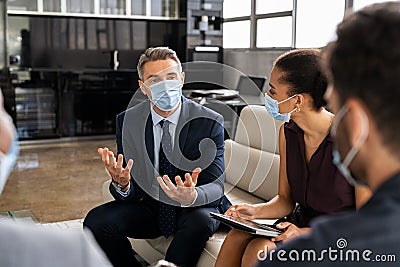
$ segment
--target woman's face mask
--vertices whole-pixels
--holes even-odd
[[[351,185],[356,186],[361,185],[365,185],[365,183],[353,177],[349,168],[352,161],[358,152],[368,136],[369,130],[369,125],[368,118],[364,112],[361,117],[362,125],[361,132],[359,137],[355,144],[349,151],[342,161],[339,153],[335,145],[332,150],[333,158],[333,162],[341,173]],[[336,116],[335,120],[332,125],[331,132],[332,136],[336,137],[337,128],[340,122],[348,111],[349,110],[347,106],[343,106],[339,111]]]
[[[279,102],[276,100],[272,98],[267,94],[265,94],[265,106],[270,115],[271,115],[274,119],[286,122],[289,121],[290,117],[290,114],[296,110],[297,109],[295,109],[288,113],[279,113],[279,104],[283,103],[297,96],[297,94],[294,95],[286,99]]]
[[[6,154],[0,152],[0,193],[1,193],[6,183],[7,179],[9,175],[13,169],[19,154],[18,140],[16,134]]]
[[[157,106],[160,110],[165,111],[169,111],[175,108],[181,99],[182,93],[182,86],[180,80],[164,80],[150,86],[149,87],[152,96],[151,99],[152,103]]]

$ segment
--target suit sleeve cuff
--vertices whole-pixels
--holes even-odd
[[[124,197],[127,197],[129,194],[131,190],[131,187],[129,187],[129,189],[127,191],[123,192],[118,185],[114,182],[112,182],[113,187],[114,187],[119,194]]]
[[[192,203],[188,205],[181,205],[181,207],[189,207],[193,205],[196,201],[198,197],[198,193],[195,187],[195,193],[196,195]]]

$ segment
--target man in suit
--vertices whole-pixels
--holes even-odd
[[[139,85],[142,92],[149,99],[128,109],[117,116],[116,140],[117,144],[117,160],[108,148],[99,148],[99,153],[112,179],[109,190],[116,200],[95,208],[88,213],[84,223],[93,232],[96,239],[107,255],[114,266],[133,266],[138,265],[127,237],[140,238],[173,237],[165,259],[180,266],[195,266],[209,237],[215,232],[219,224],[209,216],[210,212],[224,213],[230,204],[224,195],[223,185],[224,181],[224,141],[223,118],[217,113],[183,97],[181,92],[184,79],[181,64],[174,51],[164,47],[148,48],[140,58],[138,63]]]
[[[325,95],[330,107],[336,115],[332,125],[331,133],[336,139],[337,149],[334,153],[334,162],[352,185],[366,184],[374,194],[360,209],[355,212],[329,217],[321,217],[312,223],[312,234],[283,244],[275,251],[270,253],[256,266],[340,266],[380,266],[384,267],[399,266],[400,256],[400,233],[399,229],[400,213],[400,113],[398,102],[400,94],[400,1],[372,5],[349,15],[337,28],[337,39],[329,44],[323,51],[323,62],[330,81],[330,88]],[[265,255],[262,250],[259,254],[262,259]]]

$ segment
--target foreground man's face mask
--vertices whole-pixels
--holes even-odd
[[[19,154],[19,149],[17,135],[15,135],[13,140],[6,154],[0,152],[0,195],[6,183],[7,179],[9,175],[13,169]]]
[[[365,185],[365,183],[353,177],[349,168],[352,161],[358,152],[368,136],[369,132],[369,122],[367,117],[365,113],[362,113],[361,118],[362,127],[360,135],[357,140],[355,144],[349,151],[342,162],[339,151],[337,149],[337,140],[335,141],[335,145],[332,150],[333,158],[333,162],[341,173],[347,180],[351,185],[356,186],[361,185]],[[343,106],[338,112],[334,121],[332,125],[331,132],[332,136],[336,138],[337,128],[339,124],[345,115],[349,110],[347,106]]]
[[[175,79],[173,80],[164,80],[150,86],[149,87],[152,97],[151,101],[162,111],[169,111],[175,108],[181,99],[182,93],[182,89],[181,82]]]

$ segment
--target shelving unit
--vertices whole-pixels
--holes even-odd
[[[25,88],[15,87],[15,94],[16,116],[16,121],[19,137],[24,138],[42,136],[54,136],[58,135],[57,126],[57,100],[56,91],[52,88]]]
[[[10,15],[27,15],[56,16],[110,18],[153,19],[162,20],[179,19],[185,19],[179,17],[179,0],[87,0],[89,1],[81,0],[16,0],[8,3],[7,12]]]

